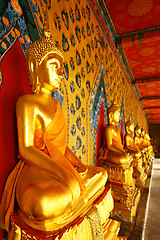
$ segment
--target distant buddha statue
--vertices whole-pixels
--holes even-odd
[[[151,145],[150,141],[150,137],[148,133],[146,131],[145,135],[145,139],[147,147],[149,147]]]
[[[61,52],[55,45],[50,37],[49,30],[45,28],[43,37],[39,40],[32,43],[29,47],[26,54],[33,94],[20,97],[17,103],[17,115],[20,161],[10,175],[6,184],[0,207],[0,223],[7,229],[9,228],[11,211],[12,213],[16,209],[21,219],[32,228],[44,231],[58,231],[65,226],[74,220],[79,216],[83,216],[95,200],[104,190],[107,179],[107,173],[103,168],[92,166],[85,166],[73,153],[67,146],[67,131],[64,117],[59,102],[51,96],[52,92],[59,88],[63,75],[63,56]]]
[[[102,162],[106,164],[112,164],[123,167],[129,167],[130,165],[130,159],[123,147],[119,130],[118,125],[117,125],[120,119],[120,110],[118,106],[114,103],[107,109],[108,123],[106,126],[105,134],[106,140],[106,144],[105,149],[103,155],[100,156],[101,160],[99,161]]]
[[[139,125],[137,125],[134,129],[134,137],[135,143],[139,148],[141,150],[141,152],[144,148],[142,144],[141,133],[141,129]]]
[[[147,173],[149,168],[148,169],[147,157],[148,159],[147,152],[147,147],[145,143],[144,136],[145,132],[143,128],[141,128],[138,124],[135,128],[134,132],[135,132],[134,138],[135,140],[136,145],[139,147],[140,151],[141,151],[143,164],[142,165],[144,168],[145,173]]]
[[[125,148],[126,152],[127,152],[133,155],[137,155],[141,154],[140,151],[140,150],[136,144],[135,145],[134,136],[134,123],[130,120],[125,123],[125,128],[126,132],[124,137],[125,143]]]
[[[147,137],[147,134],[143,128],[141,128],[141,145],[145,148],[149,147],[148,146],[148,142],[147,139],[146,135]]]
[[[149,139],[149,135],[145,132],[144,128],[141,128],[141,144],[143,148],[144,161],[147,167],[146,168],[146,172],[150,174],[150,171],[148,171],[152,169],[148,169],[151,167],[153,160],[153,153],[152,149],[153,150],[151,146],[150,148],[150,142],[148,141]]]
[[[108,123],[106,126],[105,135],[106,141],[103,146],[99,151],[98,165],[106,169],[108,173],[108,179],[107,184],[112,190],[113,197],[115,201],[113,212],[113,216],[120,216],[124,219],[131,221],[135,215],[136,210],[137,206],[140,196],[140,191],[135,186],[135,180],[133,177],[133,156],[125,151],[121,141],[120,131],[117,125],[120,119],[120,110],[118,106],[114,103],[107,109]]]
[[[151,140],[150,137],[148,133],[146,133],[145,136],[145,138],[148,150],[149,157],[151,160],[152,162],[154,158],[153,145],[151,144]]]
[[[147,177],[145,173],[144,172],[142,159],[142,155],[140,150],[138,146],[136,145],[133,134],[134,132],[134,125],[132,121],[130,120],[126,122],[125,125],[126,132],[124,137],[125,143],[125,148],[126,152],[127,152],[133,156],[133,178],[135,178],[135,185],[138,187],[144,187],[145,185],[146,179]]]

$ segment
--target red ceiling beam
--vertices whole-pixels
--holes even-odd
[[[159,115],[160,117],[160,113],[149,113],[146,115],[151,116]]]
[[[153,27],[140,30],[131,32],[130,33],[122,34],[117,37],[118,40],[121,39],[132,37],[136,36],[136,35],[140,36],[144,34],[152,33],[160,30],[160,26],[155,26],[157,27]]]
[[[155,76],[157,77],[150,77],[146,78],[134,79],[132,82],[133,85],[139,84],[143,83],[141,84],[147,83],[151,83],[159,81],[160,77],[160,76]]]
[[[149,109],[160,109],[160,106],[154,106],[152,107],[145,107],[143,108],[144,110]]]
[[[160,118],[155,118],[157,117],[153,118],[148,118],[148,120],[152,120],[159,119],[160,121]]]
[[[121,35],[120,35],[116,38],[117,42],[117,43],[118,48],[119,46],[125,48],[129,46],[133,46],[145,43],[156,41],[160,39],[160,33],[159,35],[160,26],[156,26],[156,27],[145,29],[144,29],[137,31],[128,33]]]
[[[148,100],[159,100],[160,98],[160,96],[146,96],[148,97],[143,97],[139,99],[139,101]]]
[[[149,122],[160,122],[160,118],[154,118],[152,119],[148,119]]]
[[[158,121],[154,120],[153,121],[149,121],[149,124],[159,124],[160,122],[160,118]]]

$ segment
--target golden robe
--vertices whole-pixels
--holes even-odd
[[[54,118],[48,126],[46,130],[44,131],[40,130],[35,127],[34,141],[34,145],[39,149],[47,154],[53,159],[55,160],[74,175],[75,171],[78,182],[83,183],[83,182],[80,176],[65,156],[65,152],[67,144],[67,131],[64,116],[61,109],[59,102],[55,99],[57,103],[57,109]],[[9,230],[10,222],[10,218],[11,214],[14,210],[16,198],[15,195],[18,178],[25,164],[28,164],[27,160],[26,160],[21,157],[20,161],[17,164],[9,176],[6,182],[6,184],[3,192],[2,199],[0,205],[0,226],[6,230],[8,231]]]

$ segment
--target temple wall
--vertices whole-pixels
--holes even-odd
[[[96,138],[100,107],[102,102],[106,111],[107,107],[113,100],[117,102],[121,109],[124,115],[124,120],[128,120],[131,116],[136,125],[137,122],[147,130],[147,123],[144,115],[131,86],[128,82],[127,75],[122,66],[122,64],[115,54],[115,50],[110,43],[111,39],[107,39],[91,7],[87,1],[75,1],[57,1],[53,0],[49,12],[49,20],[52,36],[54,40],[63,52],[65,61],[65,76],[63,84],[63,94],[68,97],[67,101],[63,101],[62,108],[68,122],[69,139],[68,144],[75,152],[77,156],[81,158],[84,163],[89,164],[95,164],[96,144]],[[75,113],[71,112],[71,107],[74,107]],[[123,97],[123,106],[122,106],[122,95]]]
[[[9,28],[10,21],[8,12],[5,12],[2,22],[6,30],[8,24],[8,35],[4,34],[1,38],[0,47],[1,54],[4,54],[14,38],[18,37],[25,52],[30,42],[36,40],[42,35],[42,31],[44,19],[44,14],[46,11],[46,1],[47,3],[49,22],[52,37],[56,44],[62,51],[64,55],[64,76],[60,91],[56,93],[55,97],[59,99],[65,116],[68,130],[68,145],[85,164],[96,164],[96,138],[99,116],[99,110],[103,101],[105,116],[105,121],[107,124],[106,112],[107,114],[107,106],[114,100],[119,106],[121,110],[121,115],[123,119],[123,123],[131,117],[135,124],[139,123],[146,130],[148,130],[147,122],[144,114],[136,96],[125,69],[109,34],[109,32],[102,31],[101,24],[95,15],[95,11],[87,0],[63,0],[55,0],[51,1],[41,0],[27,0],[19,2],[16,6],[12,1],[8,8],[10,12],[14,11],[17,15],[18,20]],[[94,6],[94,1],[91,2]]]

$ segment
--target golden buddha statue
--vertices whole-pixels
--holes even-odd
[[[151,146],[151,139],[149,134],[147,132],[146,134],[146,138],[148,142],[148,146]]]
[[[101,158],[100,162],[105,161],[105,164],[109,165],[110,163],[116,165],[123,167],[129,167],[131,163],[131,161],[128,155],[124,149],[122,143],[120,134],[117,123],[120,121],[120,111],[119,107],[115,104],[114,103],[107,109],[108,123],[106,126],[105,134],[106,140],[106,144],[104,154],[99,157]]]
[[[133,155],[138,154],[140,154],[140,150],[136,144],[135,143],[133,134],[134,132],[134,123],[130,120],[126,122],[125,125],[125,130],[126,132],[124,137],[125,143],[125,148],[126,152],[127,152]]]
[[[59,88],[63,75],[63,56],[61,52],[55,45],[51,39],[47,28],[45,28],[43,37],[39,40],[32,43],[29,47],[26,54],[33,94],[20,97],[17,103],[17,117],[20,160],[15,168],[10,175],[6,184],[0,207],[0,223],[7,229],[9,229],[11,212],[15,211],[15,208],[23,222],[34,229],[57,232],[78,217],[83,216],[95,200],[104,190],[107,179],[107,172],[102,168],[94,166],[85,166],[73,153],[67,146],[67,134],[65,120],[59,102],[51,96],[52,92]]]
[[[133,167],[132,163],[133,157],[126,152],[122,144],[121,138],[119,130],[117,123],[119,122],[120,118],[120,109],[114,102],[107,110],[108,121],[105,132],[106,142],[99,152],[98,165],[106,169],[108,173],[108,180],[107,184],[111,187],[113,195],[115,202],[115,206],[113,212],[113,214],[116,218],[117,216],[126,220],[132,221],[135,215],[137,206],[140,196],[140,192],[135,186],[135,180],[132,175],[133,175]]]
[[[152,149],[153,150],[151,146],[150,148],[150,144],[148,140],[149,139],[149,135],[147,134],[143,128],[141,128],[141,144],[143,148],[143,152],[142,150],[144,156],[146,168],[145,170],[148,175],[152,174],[151,173],[151,171],[153,160],[153,153]]]
[[[144,149],[143,145],[140,143],[142,143],[141,134],[141,129],[139,125],[137,123],[137,125],[134,129],[134,139],[135,143],[139,148],[141,151]]]
[[[141,144],[143,148],[146,148],[147,146],[146,138],[145,137],[146,133],[144,129],[142,127],[141,129]]]
[[[138,124],[135,128],[134,132],[135,132],[134,138],[135,140],[136,145],[138,146],[141,152],[142,158],[142,165],[144,169],[144,171],[147,175],[148,174],[149,168],[148,164],[147,163],[147,153],[146,149],[147,150],[145,145],[144,136],[145,132],[143,128],[141,128]]]
[[[147,147],[149,147],[151,145],[150,142],[150,137],[148,133],[146,131],[145,135],[145,139]]]
[[[146,132],[145,136],[147,147],[148,154],[149,158],[149,160],[152,164],[154,158],[153,145],[151,144],[151,140],[149,134],[147,133]]]
[[[127,152],[133,156],[133,176],[135,179],[135,183],[137,187],[143,187],[145,186],[145,182],[147,177],[142,166],[142,156],[141,152],[139,148],[135,143],[133,134],[134,132],[134,125],[132,121],[130,120],[125,123],[125,128],[126,132],[124,137],[125,147],[126,152]]]

